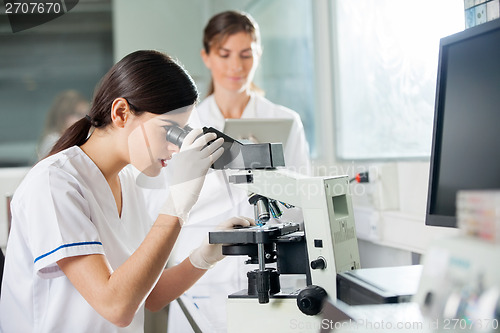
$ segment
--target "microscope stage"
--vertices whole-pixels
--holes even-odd
[[[209,233],[209,244],[263,244],[275,242],[277,238],[295,232],[299,230],[299,224],[295,223],[284,223],[282,224],[275,224],[260,226],[255,226],[231,229],[233,230],[215,231]]]

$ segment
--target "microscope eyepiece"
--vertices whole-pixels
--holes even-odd
[[[192,129],[192,128],[187,125],[183,128],[176,126],[166,126],[167,130],[166,136],[166,140],[180,147],[182,146],[183,141],[187,135]]]

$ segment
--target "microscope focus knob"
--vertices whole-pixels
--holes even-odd
[[[313,270],[320,269],[325,269],[326,267],[326,261],[323,257],[319,257],[319,258],[312,261],[311,260],[310,266]]]
[[[297,305],[300,310],[305,314],[310,316],[315,315],[321,312],[324,302],[327,297],[327,292],[321,287],[315,285],[311,285],[300,291],[297,297]]]

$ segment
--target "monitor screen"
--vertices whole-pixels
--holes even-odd
[[[500,188],[500,18],[441,39],[437,81],[433,141],[431,157],[429,187],[426,217],[426,225],[456,227],[456,193],[462,189],[487,189]]]

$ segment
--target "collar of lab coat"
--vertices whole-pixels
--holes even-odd
[[[217,104],[216,104],[214,96],[210,95],[203,100],[190,116],[189,123],[193,128],[206,126],[208,127],[212,127],[221,131],[222,131],[225,124],[225,119]],[[242,114],[241,118],[257,118],[257,98],[254,93],[251,93],[249,102],[247,104]]]
[[[252,93],[250,95],[250,99],[245,108],[243,111],[241,118],[255,118],[256,116],[256,110],[255,95],[256,94]],[[219,121],[224,121],[224,117],[220,109],[217,104],[213,95],[212,95],[207,98],[210,98],[209,103],[210,112],[212,117],[217,117]]]

